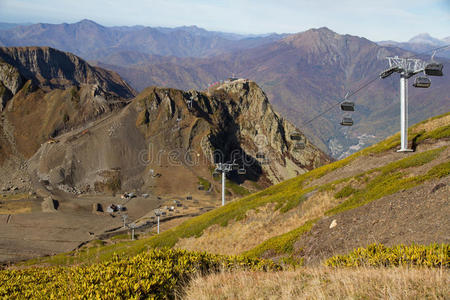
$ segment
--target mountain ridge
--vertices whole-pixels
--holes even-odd
[[[106,54],[110,54],[116,51],[138,51],[143,53],[161,55],[171,55],[181,57],[191,56],[196,57],[221,53],[225,49],[236,49],[250,47],[256,44],[263,44],[281,38],[284,34],[253,37],[249,37],[228,33],[210,31],[194,26],[185,26],[173,28],[138,26],[127,27],[125,26],[107,27],[90,20],[86,19],[75,23],[52,24],[40,23],[27,26],[22,26],[0,31],[0,40],[4,46],[48,46],[71,52],[90,60],[101,58]]]

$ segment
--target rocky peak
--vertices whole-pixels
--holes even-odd
[[[436,38],[432,37],[429,33],[422,33],[415,36],[408,41],[410,43],[417,43],[428,44],[434,46],[436,46],[445,44],[445,42]]]
[[[357,54],[362,49],[366,47],[376,47],[376,44],[364,38],[350,35],[341,35],[325,27],[317,29],[312,29],[296,34],[288,36],[282,40],[284,44],[314,55],[320,54],[327,55],[334,55],[337,53],[344,55],[348,52],[350,54]]]
[[[262,89],[255,82],[244,79],[239,79],[226,82],[214,88],[208,93],[196,91],[183,92],[178,90],[155,88],[148,89],[136,98],[144,100],[139,106],[140,113],[139,124],[147,124],[145,130],[147,136],[151,136],[155,131],[168,126],[178,128],[177,122],[191,122],[196,123],[196,135],[207,137],[202,139],[201,150],[212,166],[215,162],[229,162],[234,161],[240,165],[247,165],[253,177],[267,183],[275,183],[305,172],[329,161],[328,157],[308,141],[303,134],[294,125],[280,117],[273,109]],[[296,132],[301,135],[301,142],[291,140],[290,135]],[[186,134],[183,140],[190,141],[195,139],[192,132]],[[186,143],[181,147],[190,148],[192,144]],[[302,143],[305,149],[299,149],[298,143]],[[169,148],[174,146],[167,144],[164,148]],[[190,100],[192,107],[187,108]],[[220,157],[214,156],[219,153]]]

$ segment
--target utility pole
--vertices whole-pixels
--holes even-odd
[[[126,214],[121,214],[121,215],[123,222],[123,228],[126,228],[126,222],[128,218],[128,215]]]
[[[161,210],[157,209],[155,211],[155,215],[157,218],[157,234],[161,233],[160,232],[160,222]]]
[[[129,228],[131,228],[132,241],[136,240],[135,239],[135,228],[137,227],[135,223],[131,223],[130,225],[129,223]]]
[[[225,181],[226,183],[225,179],[226,175],[225,170],[222,170],[222,206],[226,205],[225,204]]]
[[[427,63],[419,59],[407,58],[400,58],[397,56],[393,57],[387,57],[390,68],[382,72],[379,76],[383,79],[388,77],[395,72],[400,73],[400,120],[401,146],[399,152],[409,152],[414,151],[408,147],[408,79],[417,74],[423,72],[427,75],[434,76],[442,76],[442,64],[434,63]],[[432,82],[426,77],[418,77],[416,80],[420,79],[426,82],[426,84],[414,84],[415,87],[428,88]]]

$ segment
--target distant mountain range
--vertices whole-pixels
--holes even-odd
[[[35,24],[27,26],[18,26],[5,30],[0,31],[0,45],[7,46],[48,46],[79,55],[86,59],[100,59],[112,53],[126,51],[135,51],[147,54],[153,54],[166,56],[189,57],[198,57],[218,54],[223,52],[253,47],[265,44],[282,38],[286,35],[275,34],[252,36],[247,36],[229,33],[208,31],[194,26],[186,26],[174,28],[135,26],[106,27],[89,20],[83,20],[72,24]]]
[[[351,99],[356,102],[356,111],[353,115],[355,126],[348,128],[340,127],[339,122],[343,114],[336,104],[349,91],[354,91],[379,74],[387,65],[386,56],[396,55],[405,57],[428,51],[422,58],[429,61],[431,54],[430,49],[441,46],[446,40],[442,41],[423,34],[412,39],[407,43],[383,42],[376,43],[363,38],[347,35],[340,35],[327,28],[313,29],[296,34],[282,35],[245,36],[218,32],[211,32],[197,27],[155,28],[141,26],[125,27],[105,27],[88,20],[72,24],[37,24],[0,31],[0,43],[6,46],[25,45],[45,45],[72,52],[83,57],[100,66],[117,72],[139,92],[148,86],[155,85],[183,89],[205,89],[209,84],[223,80],[233,75],[254,80],[261,86],[276,109],[304,131],[314,144],[336,157],[341,157],[354,152],[399,130],[398,75],[394,74],[391,78],[377,81]],[[448,89],[450,81],[448,76],[432,78],[432,87],[426,90],[410,88],[410,124],[414,123],[441,112],[450,110]],[[441,58],[446,55],[444,50],[435,55],[444,62],[444,72],[449,69],[449,61]],[[332,107],[336,107],[320,117],[312,119]]]
[[[21,26],[28,26],[33,24],[31,23],[12,23],[0,22],[0,30],[6,30]]]
[[[412,38],[407,42],[384,41],[378,42],[379,45],[386,46],[393,46],[401,48],[412,51],[418,53],[427,52],[431,50],[436,48],[445,46],[450,44],[450,36],[443,39],[438,39],[431,36],[427,33],[422,33]],[[450,58],[450,47],[438,51],[435,56],[441,57]]]

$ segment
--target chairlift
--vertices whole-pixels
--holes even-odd
[[[442,73],[443,65],[444,64],[433,62],[426,65],[424,71],[425,74],[431,76],[443,76],[443,71]]]
[[[400,69],[396,66],[392,67],[386,70],[381,73],[380,72],[380,77],[383,79],[388,77],[394,73],[394,72],[398,72],[399,70]]]
[[[340,124],[343,126],[351,126],[353,125],[353,121],[351,117],[344,117],[341,122]]]
[[[292,140],[296,140],[298,141],[302,139],[302,137],[300,133],[296,131],[290,134],[291,141]]]
[[[233,171],[234,170],[238,170],[239,169],[239,165],[237,163],[233,163],[231,167]]]
[[[305,149],[306,146],[304,142],[297,142],[294,146],[294,150],[301,150]]]
[[[353,102],[345,101],[341,103],[341,110],[346,111],[354,111],[354,104]]]
[[[419,88],[429,88],[431,84],[431,82],[429,78],[425,77],[417,77],[416,76],[415,81],[413,84],[414,87]]]
[[[259,159],[264,159],[265,157],[264,153],[260,152],[259,151],[256,155],[256,158]]]
[[[187,105],[189,110],[192,109],[192,105],[194,100],[192,96],[190,96],[190,98],[186,100]]]
[[[242,167],[243,168],[239,168],[238,170],[238,174],[241,175],[245,175],[246,173],[246,169]]]

